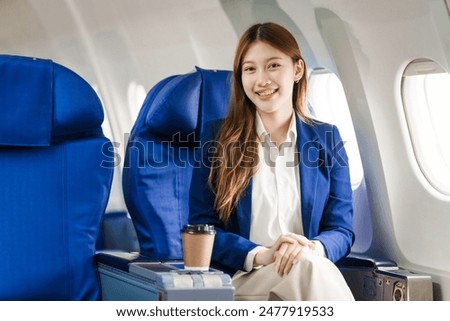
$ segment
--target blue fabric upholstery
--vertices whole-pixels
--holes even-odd
[[[0,95],[1,99],[0,118],[0,145],[50,146],[52,119],[52,106],[53,94],[52,81],[53,65],[51,61],[47,60],[41,60],[37,62],[31,58],[21,58],[13,56],[2,56],[0,62]],[[34,119],[38,125],[29,127],[25,131],[23,126],[17,126],[17,119]],[[21,105],[21,109],[16,107]]]
[[[195,72],[166,78],[152,88],[145,100],[129,138],[123,172],[123,187],[126,204],[135,226],[142,254],[161,260],[182,258],[182,250],[180,232],[183,225],[187,223],[189,211],[188,202],[192,169],[198,162],[194,157],[195,149],[201,145],[200,136],[205,122],[223,118],[228,110],[231,75],[229,71],[208,70],[197,68]]]
[[[97,251],[114,251],[135,252],[139,252],[139,246],[136,233],[131,219],[126,211],[117,211],[113,212],[108,212],[104,215],[101,226],[102,226],[96,244]]]
[[[0,255],[0,300],[95,300],[100,298],[100,287],[94,260],[95,246],[101,220],[109,195],[113,172],[113,168],[102,167],[103,152],[112,145],[104,136],[100,127],[103,120],[102,106],[96,94],[89,84],[72,71],[49,60],[0,55]]]

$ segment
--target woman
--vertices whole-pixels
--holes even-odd
[[[265,300],[353,300],[352,295],[339,271],[333,263],[349,253],[354,237],[352,226],[352,196],[346,152],[336,127],[310,119],[305,111],[307,80],[305,63],[295,39],[285,28],[272,22],[252,26],[240,38],[234,61],[232,90],[229,115],[222,122],[211,124],[204,138],[214,144],[204,151],[202,167],[194,170],[190,198],[190,224],[214,224],[217,230],[212,259],[215,265],[232,274],[236,299]]]

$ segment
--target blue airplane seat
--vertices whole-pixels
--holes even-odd
[[[169,77],[161,81],[151,89],[144,102],[130,135],[126,151],[123,174],[123,188],[126,205],[134,224],[139,241],[141,254],[157,260],[175,260],[182,259],[182,249],[180,231],[183,225],[187,223],[189,210],[188,205],[189,190],[193,167],[199,162],[194,156],[196,148],[201,147],[200,137],[203,126],[208,121],[224,118],[228,110],[231,77],[231,72],[196,68],[195,72]]]
[[[105,210],[111,187],[113,168],[106,162],[111,156],[112,144],[104,137],[101,127],[103,120],[103,110],[100,100],[90,85],[74,72],[50,60],[6,55],[0,55],[0,257],[0,300],[96,300],[101,298],[99,279],[94,259],[96,242],[102,216]]]
[[[131,219],[127,211],[113,211],[109,212],[106,212],[102,219],[101,228],[96,244],[96,248],[98,252],[115,251],[135,252],[139,252],[139,246],[136,233]]]

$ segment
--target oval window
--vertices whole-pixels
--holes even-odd
[[[309,78],[308,100],[310,104],[310,108],[315,118],[321,121],[333,124],[337,126],[344,142],[345,149],[348,155],[352,188],[354,190],[359,186],[362,181],[364,174],[358,146],[351,116],[344,90],[341,82],[335,74],[324,69],[313,70]]]
[[[442,193],[450,196],[450,145],[449,141],[450,133],[450,74],[434,61],[427,59],[417,59],[410,63],[406,68],[403,75],[401,90],[404,109],[414,153],[420,168],[429,183],[436,189]]]

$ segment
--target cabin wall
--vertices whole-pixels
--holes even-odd
[[[283,24],[294,33],[302,48],[309,70],[324,68],[336,73],[342,82],[346,93],[357,137],[364,170],[364,194],[367,190],[367,207],[363,214],[367,231],[360,230],[354,250],[359,253],[389,258],[406,268],[432,275],[436,284],[434,297],[450,301],[450,257],[448,253],[450,218],[450,196],[438,192],[425,178],[414,155],[401,97],[401,80],[404,69],[408,63],[417,58],[431,58],[450,71],[450,16],[447,0],[357,0],[278,0],[195,0],[191,1],[171,0],[152,1],[144,0],[123,1],[119,0],[0,0],[0,52],[51,59],[76,71],[96,88],[104,104],[108,123],[112,127],[110,137],[116,144],[118,155],[123,159],[126,140],[136,116],[130,105],[130,83],[139,84],[147,91],[160,80],[170,75],[190,72],[196,65],[203,68],[230,69],[237,40],[242,31],[255,22],[273,21]],[[109,210],[127,210],[123,201],[120,181],[121,163],[117,168]],[[370,245],[362,238],[364,233],[371,233]]]

